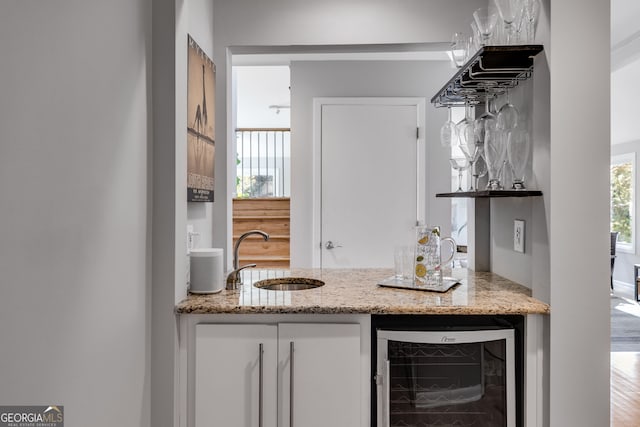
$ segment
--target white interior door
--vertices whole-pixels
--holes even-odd
[[[320,114],[320,167],[319,237],[321,243],[316,248],[321,268],[347,268],[392,267],[394,246],[408,244],[412,241],[413,229],[417,221],[424,221],[425,156],[422,136],[424,128],[424,98],[351,98],[349,99],[320,101],[315,105]]]

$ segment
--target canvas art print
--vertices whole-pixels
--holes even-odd
[[[189,35],[188,42],[187,123],[187,170],[188,202],[213,202],[214,196],[215,122],[215,66],[213,62],[203,51]]]

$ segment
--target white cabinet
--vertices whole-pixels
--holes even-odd
[[[324,427],[329,426],[360,427],[360,326],[356,324],[279,324],[278,329],[278,343],[279,389],[283,398],[278,403],[280,427]]]
[[[322,426],[359,427],[361,423],[361,332],[359,324],[281,323],[276,325],[238,324],[217,325],[203,324],[196,326],[196,368],[195,427],[245,426],[250,427],[318,427]],[[262,370],[262,391],[259,385]],[[260,345],[263,349],[261,365]]]
[[[224,427],[228,426],[277,427],[276,401],[277,397],[277,325],[196,325],[195,427]],[[260,353],[262,348],[262,361]]]

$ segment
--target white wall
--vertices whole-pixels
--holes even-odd
[[[640,96],[640,88],[637,82],[640,71],[640,59],[614,71],[611,75],[611,140],[612,144],[618,144],[632,141],[640,139],[640,128],[637,124],[637,105],[636,101]]]
[[[454,29],[468,26],[474,10],[484,4],[487,0],[449,0],[445,2],[434,0],[415,1],[401,0],[390,3],[384,0],[329,0],[321,2],[302,2],[295,0],[273,0],[257,2],[250,0],[216,0],[214,14],[216,43],[223,43],[227,46],[296,45],[403,43],[437,41],[450,41]]]
[[[148,132],[150,69],[149,28],[152,2],[145,0],[96,1],[70,0],[44,2],[9,0],[0,3],[0,86],[0,330],[0,401],[4,404],[64,404],[67,425],[114,426],[149,426],[150,288],[148,238],[149,170],[148,163],[150,136]]]
[[[550,123],[551,147],[550,175],[552,184],[550,197],[551,299],[550,350],[550,426],[609,426],[609,350],[610,324],[609,289],[609,169],[610,147],[610,1],[553,0],[550,8],[551,24],[550,38],[552,49],[549,57],[551,97]],[[582,67],[588,67],[589,73],[575,72]],[[577,20],[576,10],[581,10]]]
[[[549,177],[550,148],[549,139],[549,70],[544,51],[535,58],[533,77],[509,92],[509,100],[519,111],[519,126],[526,126],[530,133],[532,142],[532,149],[525,184],[528,188],[542,191],[543,197],[494,199],[490,201],[491,212],[491,270],[501,275],[531,288],[536,297],[548,302],[550,297],[549,284],[549,235],[548,214],[551,187]],[[513,224],[515,219],[525,220],[525,250],[522,254],[513,250]],[[501,96],[495,101],[497,110],[507,101],[507,96]],[[507,170],[504,185],[508,189],[511,184],[511,172]]]
[[[194,213],[188,214],[187,203],[186,117],[187,91],[187,34],[192,34],[203,49],[211,49],[213,33],[211,28],[212,6],[211,0],[154,0],[152,11],[152,39],[153,79],[152,83],[153,103],[153,174],[152,261],[153,291],[151,295],[152,318],[151,349],[151,425],[156,426],[176,425],[183,414],[176,410],[180,384],[179,374],[176,369],[179,344],[176,317],[173,312],[175,304],[186,296],[186,274],[188,269],[186,254],[186,226],[188,221],[193,223],[204,239],[211,235],[211,217],[206,208],[196,207]],[[216,154],[216,163],[225,161]],[[217,176],[217,185],[226,180]]]
[[[313,97],[344,97],[373,96],[386,97],[424,97],[428,102],[436,91],[446,82],[452,71],[448,61],[305,61],[291,63],[292,139],[291,256],[292,265],[298,267],[312,267],[313,248],[318,242],[313,241],[312,215],[313,193],[313,177],[311,172],[314,166],[312,145],[313,137]],[[449,164],[449,150],[442,147],[439,141],[440,128],[447,118],[446,109],[435,109],[429,104],[425,110],[426,136],[426,183],[427,200],[425,208],[427,223],[442,226],[443,235],[450,235],[451,199],[434,199],[435,192],[449,192],[451,171]]]

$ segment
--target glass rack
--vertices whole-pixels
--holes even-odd
[[[488,96],[517,86],[519,82],[530,78],[532,74],[534,57],[543,50],[543,45],[510,45],[506,46],[485,46],[479,49],[436,94],[430,101],[437,107],[459,106],[466,103],[475,104],[482,102]]]

